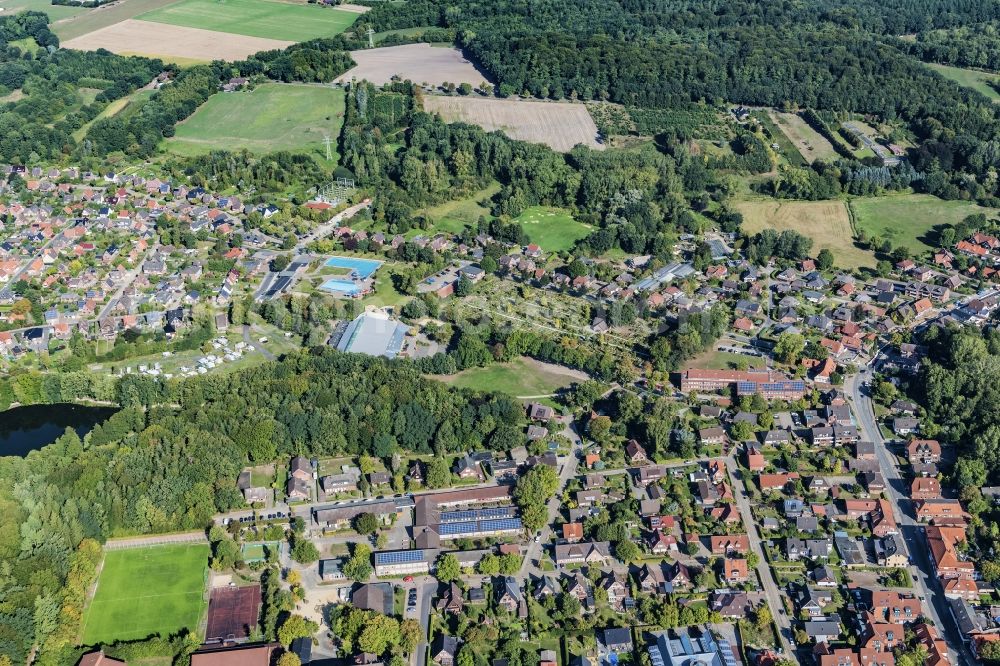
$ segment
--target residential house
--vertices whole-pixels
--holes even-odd
[[[710,552],[714,555],[719,555],[726,556],[734,554],[744,555],[749,552],[749,537],[745,534],[740,535],[713,535],[709,537],[710,543]]]

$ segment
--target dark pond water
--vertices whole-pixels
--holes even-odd
[[[14,455],[25,456],[28,452],[51,443],[63,433],[67,427],[73,428],[81,437],[98,423],[102,422],[115,413],[116,409],[105,407],[95,407],[71,404],[52,404],[18,407],[0,412],[0,456]]]

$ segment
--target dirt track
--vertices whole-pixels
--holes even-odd
[[[603,145],[597,143],[597,127],[584,104],[495,99],[477,96],[463,97],[427,96],[423,99],[426,111],[438,113],[448,122],[460,121],[478,125],[489,131],[500,130],[512,138],[547,145],[556,150],[566,152],[579,143],[595,149],[603,149]]]
[[[64,42],[62,47],[83,50],[95,50],[101,47],[119,54],[139,54],[166,59],[179,58],[186,61],[199,60],[210,61],[215,59],[228,60],[237,60],[259,51],[285,48],[293,43],[289,41],[267,39],[130,19]]]

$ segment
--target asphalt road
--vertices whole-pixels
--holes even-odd
[[[788,658],[795,659],[795,652],[791,643],[792,632],[790,620],[784,609],[780,591],[764,553],[757,526],[753,519],[750,504],[746,494],[745,487],[747,480],[743,478],[732,456],[728,456],[724,458],[729,475],[733,482],[735,499],[747,533],[751,549],[758,557],[757,573],[774,619],[778,627],[781,646]]]
[[[861,386],[871,380],[873,372],[869,366],[860,373],[846,378],[844,385],[864,439],[874,442],[879,465],[886,483],[886,491],[893,507],[894,516],[901,533],[907,554],[918,570],[913,576],[915,592],[926,600],[923,606],[947,643],[950,653],[957,656],[962,654],[962,663],[976,663],[975,659],[962,640],[939,581],[934,573],[922,527],[916,520],[906,483],[901,474],[894,455],[889,451],[876,421],[872,401]]]
[[[418,592],[416,613],[420,622],[423,640],[418,645],[415,651],[411,656],[411,665],[416,666],[425,666],[428,650],[429,618],[432,611],[432,599],[438,586],[436,580],[431,576],[417,578],[417,588]],[[404,610],[404,618],[410,616]]]
[[[563,463],[559,471],[559,487],[554,497],[549,501],[547,521],[541,532],[540,538],[536,541],[533,535],[529,535],[530,541],[517,577],[523,584],[529,575],[541,576],[540,560],[544,544],[551,543],[553,538],[552,524],[556,519],[560,510],[562,494],[567,484],[576,474],[583,443],[571,420],[561,433],[569,438],[572,443],[571,453]]]

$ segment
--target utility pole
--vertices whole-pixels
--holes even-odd
[[[374,48],[374,42],[373,37],[375,32],[370,25],[367,30],[367,34],[369,42],[369,48]]]
[[[326,160],[329,161],[331,160],[331,139],[329,135],[324,136],[324,141],[326,156]]]

